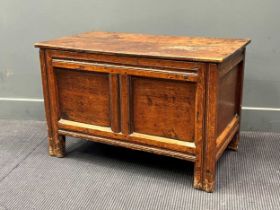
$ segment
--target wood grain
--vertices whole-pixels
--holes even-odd
[[[64,157],[65,153],[65,136],[63,136],[59,135],[58,130],[57,121],[59,120],[60,114],[60,109],[58,99],[58,92],[56,78],[53,67],[52,66],[52,59],[51,55],[47,50],[45,53],[45,59],[47,70],[47,76],[48,86],[44,88],[48,88],[48,94],[49,92],[48,100],[49,104],[47,113],[51,114],[50,115],[51,124],[52,130],[52,135],[51,142],[49,145],[49,154],[52,156],[60,157]]]
[[[115,74],[117,73],[120,74],[127,74],[135,76],[142,76],[144,75],[148,77],[161,78],[178,80],[189,81],[193,81],[193,82],[197,81],[197,73],[192,71],[193,72],[183,71],[177,71],[171,70],[173,71],[163,69],[147,68],[136,67],[120,65],[116,65],[101,63],[93,63],[73,61],[70,61],[54,59],[53,62],[53,66],[59,68],[63,68],[75,70],[86,71],[99,72]]]
[[[89,140],[173,157],[194,162],[194,188],[210,192],[215,190],[216,163],[227,147],[236,150],[239,140],[243,79],[244,75],[245,47],[251,40],[245,39],[229,39],[194,37],[185,37],[99,32],[91,32],[73,36],[66,37],[36,44],[40,49],[41,70],[46,116],[48,128],[49,154],[58,157],[63,157],[65,153],[65,136],[72,136]]]
[[[53,59],[57,59],[67,61],[93,62],[102,63],[113,64],[125,66],[144,67],[153,68],[157,68],[170,70],[181,71],[197,71],[200,67],[202,63],[176,60],[156,58],[151,58],[135,56],[121,55],[115,56],[117,55],[111,54],[89,53],[78,52],[74,51],[67,51],[51,50],[47,49],[46,51],[50,51],[52,55]]]
[[[203,177],[204,171],[203,172],[204,166],[204,147],[206,136],[205,127],[206,95],[206,89],[208,84],[207,81],[207,72],[208,64],[203,64],[199,70],[199,78],[196,89],[195,109],[195,113],[196,121],[194,127],[195,125],[195,132],[196,158],[194,166],[194,179],[193,184],[194,188],[198,189],[203,190],[203,182],[204,175]]]
[[[195,105],[196,84],[184,82],[138,77],[132,77],[133,115],[133,119],[134,131],[139,133],[148,134],[192,142],[194,141]]]
[[[238,73],[238,69],[235,65],[225,76],[219,78],[219,83],[218,96],[219,94],[218,101],[218,126],[217,130],[218,134],[220,134],[230,122],[235,115],[236,113],[236,92],[238,91],[237,86]]]
[[[245,60],[245,51],[244,49],[243,56],[243,60],[237,65],[238,67],[238,76],[237,83],[236,100],[235,102],[236,112],[239,117],[240,120],[241,118],[242,105],[243,87],[244,76]],[[229,145],[228,149],[229,148],[235,151],[237,151],[240,138],[240,124],[235,136]]]
[[[172,139],[161,137],[136,133],[128,134],[123,135],[122,133],[114,133],[110,128],[106,127],[91,125],[62,119],[58,121],[58,125],[59,129],[78,132],[85,134],[90,135],[108,138],[131,142],[138,143],[144,145],[148,145],[156,147],[161,148],[169,149],[175,151],[187,153],[191,155],[195,155],[195,146],[193,143],[189,142],[180,141]]]
[[[103,126],[110,126],[110,112],[109,89],[109,78],[108,74],[97,73],[93,73],[85,72],[81,75],[79,71],[73,71],[61,69],[55,69],[55,74],[57,79],[58,95],[58,99],[60,110],[60,118],[91,124]]]
[[[121,117],[120,110],[120,93],[119,80],[119,76],[116,74],[110,74],[109,80],[110,90],[110,111],[111,123],[111,127],[112,131],[117,133],[121,131],[120,118]]]
[[[126,74],[122,75],[120,75],[120,84],[121,90],[120,88],[121,96],[121,132],[126,135],[130,134],[132,132],[131,113],[132,112],[131,108],[131,87],[130,89],[131,83],[131,77]]]
[[[53,142],[53,132],[51,116],[50,109],[50,100],[48,80],[46,63],[46,59],[45,50],[40,49],[40,55],[41,73],[42,83],[44,100],[45,112],[46,119],[47,123],[48,131],[48,147],[49,155],[54,156],[55,156]]]
[[[228,124],[221,134],[218,137],[216,141],[216,152],[217,150],[216,156],[217,161],[221,156],[224,151],[230,142],[233,138],[239,128],[239,116],[237,115],[232,118],[232,119]]]
[[[119,146],[131,149],[143,151],[152,153],[160,155],[170,156],[171,157],[180,159],[194,162],[195,160],[195,156],[187,154],[183,152],[178,152],[171,150],[150,146],[129,142],[119,141],[108,138],[99,137],[91,135],[83,134],[79,132],[68,131],[62,130],[57,131],[62,135],[72,136],[73,137],[80,138],[96,142],[109,144],[110,145]]]
[[[59,38],[54,40],[37,43],[35,45],[36,47],[66,50],[72,50],[86,52],[96,52],[104,54],[132,55],[136,56],[155,57],[185,60],[211,62],[223,62],[224,60],[235,52],[245,47],[250,41],[249,39],[229,39],[215,38],[199,37],[177,36],[150,35],[138,34],[103,32],[89,32],[76,35]]]
[[[213,192],[215,188],[216,166],[216,151],[217,127],[217,123],[218,117],[217,119],[218,105],[217,103],[218,99],[218,94],[219,82],[218,69],[217,64],[209,64],[207,72],[207,78],[206,107],[207,112],[206,113],[206,117],[205,121],[206,131],[205,129],[206,134],[204,143],[203,168],[203,189],[207,192]]]

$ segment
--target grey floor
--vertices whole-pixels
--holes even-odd
[[[227,151],[218,163],[216,192],[211,194],[192,189],[192,178],[193,164],[179,160],[145,153],[132,151],[75,139],[67,139],[67,146],[68,156],[62,159],[49,157],[47,152],[46,128],[44,122],[22,121],[2,121],[0,123],[0,209],[119,209],[216,209],[280,209],[280,134],[272,133],[243,132],[238,152]]]

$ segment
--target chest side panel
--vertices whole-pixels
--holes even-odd
[[[218,107],[219,112],[218,117],[218,127],[217,129],[219,134],[223,131],[230,121],[232,120],[236,113],[236,106],[237,76],[238,70],[235,66],[232,70],[222,77],[220,79],[220,86],[218,96],[219,94]]]

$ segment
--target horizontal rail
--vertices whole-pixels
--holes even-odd
[[[168,79],[188,81],[193,82],[197,82],[198,80],[198,73],[196,72],[190,72],[170,70],[161,69],[147,68],[132,66],[127,66],[110,64],[100,63],[95,63],[78,61],[74,61],[57,59],[53,59],[52,62],[52,66],[54,67],[68,69],[84,71],[91,71],[105,73],[124,74],[128,74],[134,76],[139,76]]]
[[[230,142],[237,131],[239,127],[239,118],[238,116],[234,116],[234,117],[228,125],[224,130],[218,137],[216,141],[216,151],[217,151],[216,155],[216,159],[218,160]]]
[[[119,146],[131,149],[142,151],[144,151],[156,154],[168,156],[176,158],[190,161],[194,162],[196,158],[194,155],[191,155],[183,153],[165,149],[148,146],[143,145],[130,142],[127,142],[100,137],[93,136],[77,132],[62,130],[58,130],[58,133],[62,135],[71,136],[76,138],[80,138],[95,142],[103,143],[116,146]]]
[[[195,145],[193,142],[189,142],[157,136],[148,135],[144,134],[134,133],[126,135],[121,133],[116,133],[112,131],[110,127],[97,126],[84,123],[76,122],[70,120],[60,119],[58,122],[58,128],[64,130],[72,131],[95,136],[102,137],[124,141],[132,142],[144,145],[150,145],[155,147],[159,147],[180,152],[183,152],[187,154],[194,155],[195,153]]]

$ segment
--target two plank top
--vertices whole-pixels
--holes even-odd
[[[223,62],[228,57],[244,47],[250,43],[250,39],[231,39],[213,38],[199,37],[177,36],[151,35],[107,32],[89,32],[76,35],[64,37],[48,41],[36,43],[35,47],[75,51],[79,51],[93,53],[114,54],[164,58],[169,59],[208,62]]]

